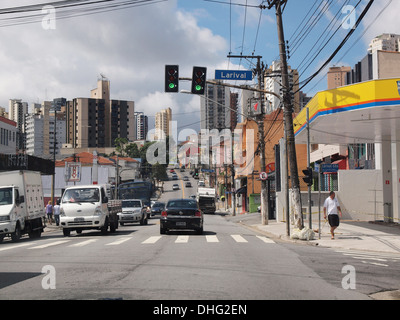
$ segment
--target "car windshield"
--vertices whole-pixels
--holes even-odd
[[[168,202],[167,207],[168,208],[197,208],[197,202],[194,200],[172,200]]]
[[[123,200],[122,203],[122,207],[125,208],[129,207],[130,208],[134,207],[135,208],[140,208],[141,206],[141,202],[137,200]]]
[[[153,203],[153,208],[156,207],[163,207],[166,205],[163,203],[155,203],[154,205]]]
[[[74,202],[99,202],[100,200],[100,196],[99,189],[97,188],[83,188],[81,189],[69,189],[65,191],[62,201],[63,203]]]
[[[0,205],[7,205],[12,204],[13,201],[12,196],[12,188],[4,188],[0,189]]]

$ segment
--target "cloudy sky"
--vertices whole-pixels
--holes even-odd
[[[111,82],[111,99],[133,100],[137,111],[144,111],[150,118],[150,124],[154,124],[154,114],[161,109],[171,106],[179,127],[193,123],[192,128],[198,131],[200,118],[200,97],[181,93],[175,94],[164,94],[164,65],[169,64],[180,64],[180,77],[190,77],[193,65],[208,67],[208,79],[214,78],[214,69],[225,69],[252,68],[251,61],[227,58],[228,54],[262,55],[266,65],[279,58],[275,17],[274,12],[253,7],[262,4],[262,0],[225,0],[217,1],[191,0],[166,0],[119,10],[87,15],[77,10],[74,17],[66,17],[66,12],[61,9],[55,11],[55,24],[49,29],[42,26],[46,15],[36,11],[36,19],[15,19],[19,15],[0,14],[0,21],[0,106],[7,107],[9,98],[21,98],[30,105],[58,97],[73,98],[90,96],[90,90],[96,87],[97,78],[103,73]],[[323,1],[305,0],[289,0],[284,12],[285,34],[294,51],[289,63],[294,68],[301,67],[301,81],[313,73],[325,60],[342,40],[348,31],[343,28],[337,32],[328,45],[307,69],[303,70],[316,47],[312,48],[322,30],[328,27],[331,21],[339,23],[346,16],[338,10],[345,4],[355,5],[358,1],[354,0]],[[335,64],[346,64],[352,66],[365,56],[368,44],[373,37],[384,32],[400,33],[400,25],[396,21],[400,7],[400,0],[380,0],[375,2],[362,24],[347,44],[334,60]],[[321,74],[303,90],[311,95],[326,87],[326,81]],[[5,8],[47,2],[42,0],[2,0],[0,9]],[[307,37],[297,42],[302,24],[307,27],[315,22],[316,26]],[[359,15],[368,1],[363,0],[354,12]],[[181,81],[180,89],[189,90],[191,83]],[[386,7],[381,16],[376,20],[376,16]],[[247,3],[247,7],[238,5]]]

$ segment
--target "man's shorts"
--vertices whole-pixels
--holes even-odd
[[[332,214],[328,215],[328,220],[331,227],[338,227],[339,225],[339,216],[336,214]]]

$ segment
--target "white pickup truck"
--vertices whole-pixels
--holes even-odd
[[[20,171],[0,172],[0,241],[1,243],[6,235],[10,235],[13,242],[17,242],[24,233],[28,233],[30,238],[40,237],[44,227],[42,219],[45,215],[41,175],[40,172],[22,170]]]
[[[78,186],[68,187],[65,191],[63,195],[60,207],[60,224],[63,229],[64,236],[69,236],[71,231],[75,230],[78,234],[82,232],[82,230],[93,229],[101,230],[101,234],[106,234],[109,226],[110,228],[110,232],[115,232],[118,227],[118,213],[122,211],[120,200],[110,200],[106,193],[107,187],[100,185],[87,185],[85,186]]]
[[[118,213],[119,218],[119,222],[122,227],[126,223],[131,223],[138,222],[142,225],[148,225],[147,212],[147,206],[144,205],[140,199],[126,199],[122,201],[122,212]]]

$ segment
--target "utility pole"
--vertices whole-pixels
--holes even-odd
[[[282,10],[281,6],[287,2],[287,0],[268,0],[268,9],[271,9],[274,5],[276,10],[277,26],[279,45],[281,64],[283,95],[283,101],[285,125],[285,131],[287,139],[287,149],[289,161],[292,193],[292,199],[293,201],[296,227],[303,229],[304,225],[302,211],[299,176],[298,174],[293,123],[293,108],[290,90],[290,86],[287,60],[282,15]]]
[[[260,107],[261,113],[257,117],[258,133],[260,153],[260,168],[261,172],[266,172],[265,153],[264,120],[264,114],[262,82],[263,71],[261,67],[261,62],[262,56],[258,56],[228,55],[228,58],[256,58],[257,60],[256,72],[258,77],[259,109]],[[267,181],[262,179],[261,184],[261,222],[264,226],[268,224],[268,217],[269,213],[267,185]]]

